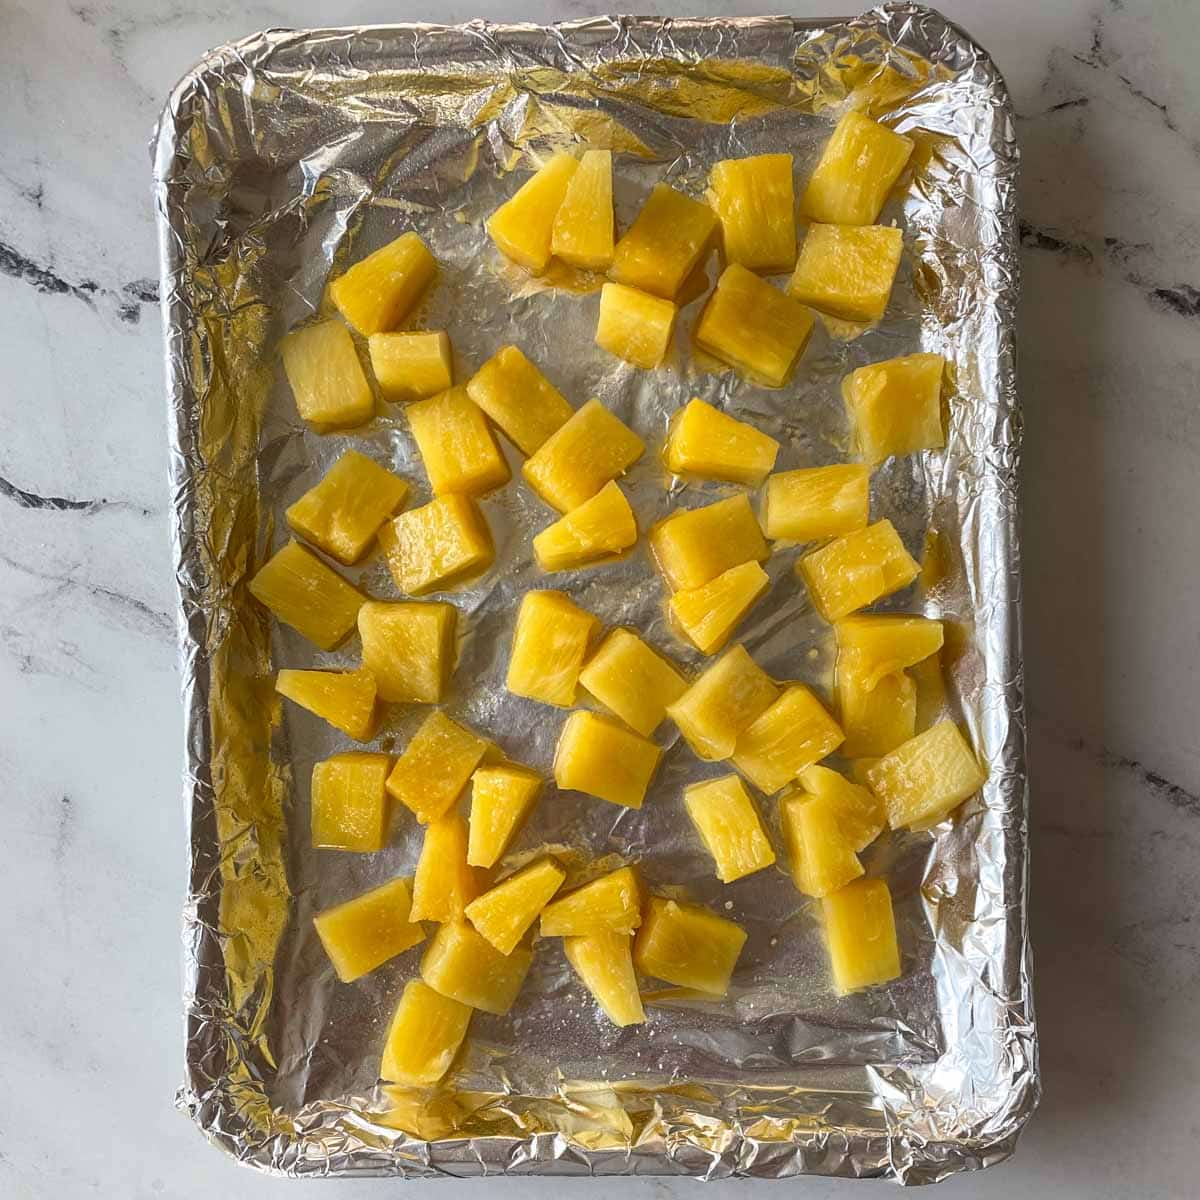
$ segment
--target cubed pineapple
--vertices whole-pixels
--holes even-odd
[[[736,774],[692,784],[684,792],[685,807],[705,847],[714,860],[718,879],[725,883],[731,883],[775,863],[775,855],[753,802]]]
[[[566,790],[577,790],[615,804],[640,809],[661,753],[654,744],[607,719],[586,711],[574,711],[567,719],[560,734],[554,758],[554,774],[557,787]]]
[[[938,354],[920,353],[866,365],[847,375],[842,382],[842,394],[853,425],[858,446],[865,461],[873,466],[894,455],[901,456],[927,449],[936,449],[945,445],[941,414],[941,389],[945,360]]]
[[[794,299],[839,319],[854,322],[874,322],[881,319],[888,304],[903,248],[902,231],[891,226],[809,225],[788,290]]]
[[[358,613],[366,598],[354,587],[299,543],[290,541],[265,563],[250,581],[249,588],[252,595],[281,621],[295,629],[321,649],[331,650],[343,641],[355,626]]]
[[[494,548],[485,518],[475,502],[467,495],[438,496],[422,507],[403,513],[380,529],[379,538],[391,573],[399,591],[412,595],[419,595],[450,586],[487,568],[494,560]]]
[[[801,198],[800,210],[802,215],[814,221],[846,225],[870,225],[876,221],[889,193],[908,161],[913,149],[913,142],[854,110],[846,113],[838,123]]]
[[[371,741],[376,729],[376,684],[373,674],[366,668],[350,672],[334,671],[282,669],[277,674],[275,691],[323,719],[355,740],[362,742]]]
[[[602,286],[595,342],[601,348],[632,365],[649,370],[658,367],[666,357],[678,311],[674,303],[621,284],[609,282]]]
[[[886,880],[874,878],[856,880],[822,899],[822,915],[835,987],[840,994],[886,982],[899,977],[902,970],[890,894]]]
[[[466,823],[458,813],[452,811],[430,823],[426,828],[413,882],[411,919],[446,922],[460,919],[466,907],[478,894],[479,886],[476,870],[467,863],[466,853],[468,833]]]
[[[839,806],[832,798],[820,794],[790,793],[780,801],[780,818],[792,876],[797,889],[805,895],[820,897],[828,895],[864,873],[847,831],[839,817]]]
[[[668,300],[674,300],[685,280],[711,247],[718,223],[716,214],[705,204],[688,197],[661,182],[654,187],[635,220],[616,245],[610,275],[617,282]]]
[[[767,537],[772,540],[784,539],[803,542],[843,535],[866,527],[869,520],[869,468],[860,464],[837,464],[828,466],[798,469],[771,475],[767,480],[763,506],[763,524]]]
[[[286,519],[292,530],[342,563],[349,565],[359,560],[369,549],[380,527],[403,506],[409,491],[408,483],[356,450],[346,450],[319,483],[305,493],[286,510]]]
[[[532,952],[526,947],[518,947],[507,956],[497,950],[466,921],[455,920],[443,924],[434,935],[422,958],[421,975],[425,982],[437,992],[474,1008],[498,1015],[508,1013],[520,990],[532,959]]]
[[[379,698],[386,702],[437,703],[442,700],[453,665],[457,611],[453,605],[439,602],[401,603],[368,601],[359,611],[358,620],[363,663],[375,675]]]
[[[518,347],[509,344],[498,351],[479,368],[466,385],[468,395],[524,455],[532,455],[560,428],[572,417],[573,411],[566,399]]]
[[[367,974],[385,962],[424,940],[426,932],[420,924],[410,919],[411,898],[408,879],[396,878],[340,904],[317,913],[313,919],[316,931],[339,979],[343,982],[350,982]]]
[[[386,754],[341,753],[314,765],[311,778],[311,839],[314,847],[360,852],[373,852],[382,849],[387,839],[389,809],[385,783],[390,763]]]
[[[800,303],[738,264],[732,263],[724,270],[702,312],[694,332],[694,341],[697,346],[757,382],[769,387],[781,387],[786,383],[808,343],[815,323],[813,314]]]
[[[944,720],[914,737],[880,759],[868,773],[868,781],[873,792],[884,802],[890,827],[894,828],[931,825],[949,816],[960,804],[983,786],[987,776],[956,724],[950,720]]]
[[[687,682],[674,667],[635,634],[619,627],[609,634],[580,673],[579,680],[588,692],[639,734],[648,738],[666,716],[666,711],[688,688]]]
[[[836,676],[836,686],[839,714],[846,738],[841,749],[842,754],[850,758],[882,756],[912,737],[915,731],[916,699],[916,685],[906,672],[901,671],[876,679],[872,688],[852,669],[839,664]]]
[[[826,798],[835,807],[842,832],[856,853],[864,849],[880,835],[887,823],[882,804],[867,787],[852,782],[831,768],[814,765],[800,773],[800,783],[808,793]]]
[[[435,495],[457,494],[478,495],[505,484],[510,478],[509,467],[480,408],[472,402],[464,387],[456,387],[428,399],[411,404],[406,410],[411,430]]]
[[[792,154],[775,153],[716,162],[710,173],[712,204],[719,217],[726,261],[769,274],[791,270],[796,258],[796,226]]]
[[[427,824],[443,815],[457,800],[490,745],[487,741],[446,716],[441,710],[435,710],[424,721],[397,760],[387,780],[389,795],[410,809],[422,824]]]
[[[650,547],[658,566],[673,590],[697,588],[713,580],[731,567],[753,560],[765,561],[770,551],[746,494],[737,494],[715,503],[677,512],[657,523],[649,533]]]
[[[564,955],[581,981],[613,1024],[620,1027],[643,1023],[645,1016],[632,959],[632,935],[627,933],[599,932],[588,935],[568,937],[563,942]]]
[[[603,271],[612,263],[614,249],[614,219],[611,151],[595,149],[584,152],[574,173],[568,183],[563,200],[553,222],[551,245],[553,255],[563,261],[579,268]]]
[[[557,152],[526,181],[512,197],[495,210],[487,222],[487,231],[499,249],[511,260],[535,274],[542,274],[549,264],[552,253],[552,234],[555,217],[565,197],[568,186],[578,167],[578,160],[566,152]]]
[[[349,331],[338,320],[326,320],[302,328],[287,335],[280,344],[284,368],[300,417],[318,432],[360,425],[371,419],[375,408],[372,392]]]
[[[712,761],[726,759],[732,755],[739,735],[775,702],[780,693],[778,688],[753,660],[742,644],[737,644],[703,672],[676,703],[668,707],[668,713],[699,758]]]
[[[514,694],[547,704],[568,708],[574,704],[579,674],[591,644],[601,628],[597,618],[577,606],[562,592],[550,590],[534,590],[525,594],[520,605],[506,680],[506,689]]]
[[[868,605],[907,586],[919,575],[919,566],[906,550],[891,522],[885,519],[839,538],[805,555],[796,564],[796,571],[805,581],[814,607],[827,621],[835,622]]]
[[[534,553],[540,567],[548,573],[605,561],[636,544],[638,532],[635,516],[627,499],[615,481],[610,481],[595,495],[544,529],[533,538]]]
[[[541,913],[540,932],[543,937],[562,936],[589,936],[602,933],[631,934],[641,924],[642,891],[639,879],[633,867],[625,866],[595,879],[577,888],[546,906]]]
[[[769,588],[769,577],[757,561],[750,561],[731,568],[704,585],[674,592],[667,604],[674,625],[704,654],[713,654],[722,648],[754,603]]]
[[[389,1027],[380,1073],[383,1080],[413,1087],[431,1086],[439,1082],[448,1071],[466,1035],[473,1011],[469,1006],[439,994],[422,981],[414,979],[407,983]]]
[[[873,687],[885,676],[908,668],[936,653],[943,646],[944,632],[941,621],[912,616],[891,614],[854,616],[838,621],[834,626],[838,649],[838,669],[850,670],[868,689]]]
[[[756,486],[761,484],[773,467],[779,450],[779,442],[747,423],[736,419],[698,398],[693,398],[673,420],[665,449],[666,464],[671,472]]]
[[[550,858],[544,858],[529,865],[510,876],[471,902],[465,910],[465,915],[479,933],[501,954],[508,955],[513,951],[561,885],[566,875],[565,871]]]
[[[535,805],[543,781],[535,772],[511,764],[493,767],[479,767],[471,778],[471,800],[467,862],[473,866],[491,868],[500,859]]]
[[[396,328],[409,313],[437,273],[437,262],[418,235],[410,231],[377,250],[351,267],[329,286],[330,297],[347,322],[365,337]]]
[[[797,777],[802,770],[832,753],[844,740],[844,733],[812,691],[803,685],[795,684],[785,689],[778,699],[738,735],[733,756],[733,764],[764,793],[772,794]]]
[[[643,922],[635,940],[633,956],[638,971],[672,984],[717,996],[726,995],[734,968],[747,936],[740,926],[701,907],[652,895],[648,902]]]
[[[943,717],[946,706],[946,685],[943,669],[943,656],[940,650],[908,669],[907,674],[912,678],[916,691],[915,731],[927,729]]]
[[[527,482],[542,499],[563,513],[569,512],[597,494],[606,483],[620,475],[641,456],[646,446],[638,436],[597,400],[592,399],[575,412],[523,465],[523,474]]]
[[[372,334],[367,342],[373,372],[385,400],[406,401],[434,396],[450,388],[453,382],[453,353],[448,335],[444,332],[389,332]]]

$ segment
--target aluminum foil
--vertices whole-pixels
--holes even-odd
[[[178,1100],[213,1141],[253,1167],[295,1175],[647,1174],[884,1176],[919,1184],[1005,1159],[1039,1095],[1026,928],[1026,815],[1017,543],[1019,418],[1014,383],[1016,149],[1012,111],[997,68],[965,34],[931,10],[903,4],[828,23],[775,18],[697,21],[606,18],[556,26],[415,26],[263,33],[210,53],[172,92],[155,143],[185,708],[190,869],[185,918],[186,1080]],[[642,530],[674,506],[708,502],[724,490],[669,478],[658,455],[669,418],[692,394],[705,397],[781,439],[780,469],[843,460],[849,450],[838,380],[856,365],[924,347],[951,359],[955,380],[948,450],[887,462],[871,484],[874,517],[889,516],[925,566],[921,586],[884,604],[948,621],[947,706],[968,725],[991,779],[953,822],[876,843],[866,865],[892,883],[905,973],[894,985],[839,999],[832,995],[815,909],[774,869],[723,887],[681,809],[682,785],[722,768],[702,765],[663,728],[664,764],[640,813],[549,788],[508,864],[550,843],[576,865],[638,860],[654,888],[677,889],[743,922],[750,934],[728,1000],[700,1003],[668,988],[653,995],[645,1027],[611,1028],[570,975],[556,940],[540,941],[524,995],[506,1018],[477,1015],[464,1065],[434,1098],[383,1094],[375,1079],[385,1025],[419,949],[349,987],[336,982],[311,929],[313,912],[414,866],[420,829],[400,818],[387,851],[360,857],[309,848],[308,779],[313,762],[345,745],[329,727],[273,696],[278,666],[353,665],[358,646],[322,655],[253,605],[245,582],[286,535],[282,512],[349,445],[359,446],[428,491],[401,409],[385,405],[368,429],[322,438],[301,425],[277,362],[281,335],[320,309],[329,276],[411,227],[428,241],[443,269],[417,323],[450,330],[462,379],[503,343],[519,343],[576,405],[595,395],[643,434],[651,448],[626,479]],[[914,169],[883,214],[905,230],[906,260],[885,322],[867,331],[832,324],[817,331],[792,385],[774,392],[704,368],[687,346],[701,301],[686,307],[668,368],[641,373],[594,348],[595,280],[533,281],[498,257],[481,222],[553,149],[590,144],[614,148],[618,218],[624,227],[657,179],[700,195],[711,163],[724,157],[788,149],[802,183],[839,113],[859,105],[917,140]],[[483,503],[499,552],[493,571],[452,597],[463,617],[450,710],[547,773],[562,714],[508,695],[501,686],[516,602],[529,585],[560,585],[611,625],[631,624],[675,658],[697,665],[664,625],[662,588],[642,546],[622,563],[545,578],[531,564],[530,537],[552,517],[515,478]],[[741,633],[756,658],[775,676],[829,687],[832,640],[791,573],[796,550],[781,549],[769,561],[773,586]],[[423,712],[393,707],[379,745],[399,748]],[[376,596],[396,594],[378,559],[351,574]]]

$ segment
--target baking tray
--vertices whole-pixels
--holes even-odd
[[[178,1102],[214,1142],[253,1167],[291,1175],[662,1174],[775,1177],[808,1173],[928,1182],[1005,1159],[1039,1094],[1026,924],[1026,804],[1019,625],[1018,412],[1014,379],[1016,145],[1012,110],[1000,75],[980,46],[934,11],[898,4],[850,20],[602,18],[554,26],[422,25],[263,33],[211,52],[173,90],[155,139],[186,736],[189,889],[184,918],[186,1077]],[[451,331],[461,378],[508,340],[522,344],[576,404],[595,394],[659,447],[669,414],[697,394],[750,419],[782,440],[781,468],[843,460],[849,449],[837,381],[855,365],[924,347],[950,358],[955,382],[948,449],[888,462],[872,479],[873,517],[888,516],[926,565],[921,586],[883,607],[920,609],[947,621],[949,702],[988,764],[989,784],[951,823],[877,843],[866,864],[893,888],[906,973],[892,986],[834,999],[813,908],[772,870],[722,888],[681,812],[679,788],[705,769],[663,735],[665,765],[639,814],[550,789],[514,854],[548,843],[615,861],[638,858],[654,887],[675,886],[745,923],[750,934],[729,999],[718,1004],[659,994],[646,1026],[617,1031],[596,1016],[550,941],[538,943],[529,985],[508,1018],[478,1018],[451,1092],[417,1118],[392,1113],[374,1078],[385,1025],[417,950],[350,987],[336,984],[310,928],[313,911],[413,866],[420,840],[414,823],[399,821],[389,849],[370,857],[313,852],[306,844],[311,763],[342,745],[329,729],[273,697],[276,667],[352,664],[357,647],[322,656],[251,604],[245,582],[285,535],[281,512],[351,443],[425,486],[400,410],[386,407],[368,429],[322,439],[300,424],[277,363],[281,335],[323,307],[326,278],[408,227],[421,231],[443,266],[420,323]],[[696,368],[687,341],[700,301],[685,309],[668,369],[638,373],[592,346],[597,294],[576,280],[533,281],[499,259],[481,221],[550,150],[587,142],[615,149],[618,219],[625,225],[654,181],[665,178],[697,195],[717,158],[788,149],[805,179],[836,117],[849,105],[860,106],[916,139],[915,169],[883,214],[904,228],[907,255],[886,320],[875,329],[820,328],[790,387],[774,392]],[[632,623],[676,657],[694,664],[664,626],[659,585],[642,548],[625,564],[545,579],[529,565],[528,539],[550,516],[517,482],[483,502],[498,545],[497,567],[454,597],[465,625],[450,706],[516,757],[547,770],[560,718],[501,690],[514,600],[532,582],[563,586],[610,624]],[[830,631],[812,612],[784,551],[770,559],[773,587],[740,634],[768,671],[829,688]],[[671,481],[651,451],[626,480],[643,529],[672,506],[710,500],[722,490]],[[392,709],[381,746],[401,745],[420,713]],[[353,574],[373,595],[395,594],[377,559]]]

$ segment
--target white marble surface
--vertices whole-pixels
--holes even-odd
[[[260,27],[413,18],[558,18],[606,10],[601,3],[384,3],[4,0],[0,7],[0,793],[4,798],[0,915],[0,1197],[280,1197],[299,1186],[242,1173],[208,1145],[170,1105],[180,1074],[178,931],[184,859],[163,398],[147,139],[166,90],[205,48]],[[1195,1197],[1200,1081],[1200,755],[1198,751],[1200,380],[1200,31],[1193,0],[946,0],[945,9],[990,48],[1008,77],[1021,118],[1025,239],[1020,380],[1025,409],[1026,649],[1034,810],[1033,922],[1046,1097],[1011,1164],[942,1186],[946,1197],[1066,1196],[1072,1200]],[[438,1183],[436,1196],[698,1195],[694,1182],[531,1182]],[[336,1200],[380,1195],[387,1185],[353,1182],[321,1185]],[[851,1184],[813,1180],[793,1187],[802,1196],[844,1196]],[[704,2],[690,12],[755,11],[757,4]],[[724,1183],[705,1194],[729,1196],[751,1185]]]

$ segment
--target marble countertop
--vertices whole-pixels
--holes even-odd
[[[282,1196],[299,1185],[253,1177],[224,1160],[171,1106],[180,1077],[179,914],[185,866],[161,353],[147,139],[168,87],[210,46],[262,27],[428,18],[436,9],[409,3],[242,0],[7,0],[0,10],[0,790],[7,798],[0,894],[0,943],[8,965],[0,1009],[0,1196],[26,1198]],[[1195,497],[1200,471],[1200,77],[1200,27],[1187,0],[946,0],[942,7],[992,51],[1014,92],[1023,150],[1020,380],[1025,422],[1025,619],[1033,809],[1033,927],[1045,1097],[1010,1164],[942,1185],[941,1195],[981,1200],[1023,1194],[1097,1200],[1180,1198],[1197,1194],[1191,1157],[1200,1127],[1200,750],[1198,744],[1200,533]],[[593,1197],[588,1181],[406,1184],[407,1195]],[[606,3],[443,3],[438,18],[557,19],[606,11]],[[699,1195],[693,1181],[622,1181],[621,1191],[641,1197]],[[759,4],[707,0],[685,6],[641,4],[642,12],[754,12]],[[335,1200],[381,1195],[377,1182],[323,1184]],[[849,1183],[815,1180],[792,1186],[805,1197],[846,1195]],[[740,1195],[747,1184],[721,1183],[705,1196]],[[803,2],[792,11],[820,16],[823,4]]]

